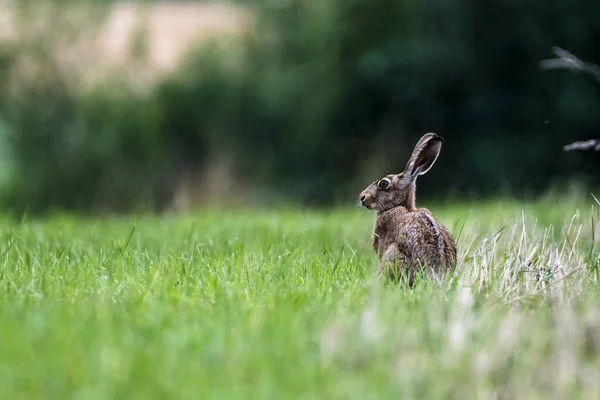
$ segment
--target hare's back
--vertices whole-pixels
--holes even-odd
[[[400,249],[413,257],[432,264],[447,266],[455,261],[456,255],[456,250],[454,242],[451,235],[444,225],[443,225],[435,219],[429,210],[425,209],[419,209],[413,212],[407,212],[401,216],[398,227],[401,240],[399,244]]]

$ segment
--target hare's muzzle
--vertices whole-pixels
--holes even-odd
[[[362,206],[366,207],[368,209],[373,209],[374,205],[374,197],[370,194],[366,192],[362,192],[359,196],[360,196],[360,201]]]

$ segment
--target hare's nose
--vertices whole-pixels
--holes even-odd
[[[366,195],[363,194],[360,198],[361,202],[363,202],[365,200],[366,196]]]

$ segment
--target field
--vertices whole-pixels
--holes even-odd
[[[506,201],[481,204],[427,205],[452,231],[459,243],[459,273],[445,282],[421,281],[414,290],[374,280],[375,261],[369,242],[374,214],[359,208],[324,211],[288,210],[206,210],[187,215],[122,217],[103,220],[59,215],[39,220],[3,220],[0,230],[0,295],[3,301],[0,310],[0,398],[91,399],[163,399],[250,398],[265,399],[532,398],[597,398],[599,394],[600,311],[598,289],[598,206],[590,195],[543,199],[529,204]]]
[[[105,84],[105,79],[118,77],[131,84],[146,86],[157,82],[176,69],[189,51],[197,47],[218,39],[225,42],[244,33],[253,22],[252,14],[244,7],[219,1],[185,2],[162,1],[152,2],[118,1],[103,7],[84,5],[77,2],[70,4],[47,2],[30,9],[24,14],[20,14],[12,1],[1,1],[0,6],[0,45],[6,46],[15,41],[23,50],[16,78],[30,78],[31,71],[38,71],[31,63],[29,52],[41,43],[44,51],[49,52],[56,68],[76,87],[85,90],[100,84]]]

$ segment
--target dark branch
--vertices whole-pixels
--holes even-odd
[[[589,140],[585,141],[581,141],[572,143],[563,147],[564,151],[582,150],[586,151],[589,150],[600,151],[600,140]]]
[[[600,67],[594,64],[585,62],[563,49],[558,47],[553,47],[553,53],[559,58],[544,60],[539,63],[541,69],[547,70],[556,69],[567,69],[573,72],[583,72],[588,74],[595,78],[600,84]]]
[[[539,63],[541,69],[547,70],[556,69],[567,69],[573,72],[583,72],[588,74],[595,78],[600,84],[600,67],[597,65],[585,62],[581,60],[569,52],[559,47],[553,47],[553,53],[559,58],[544,60]],[[594,139],[596,140],[591,140],[575,142],[563,147],[564,151],[585,151],[589,150],[600,151],[600,140]]]

